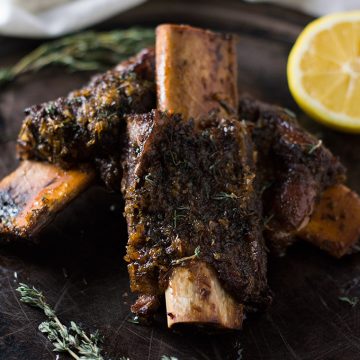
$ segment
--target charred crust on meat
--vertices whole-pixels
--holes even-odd
[[[322,192],[330,186],[344,182],[345,178],[345,169],[337,158],[317,139],[300,126],[294,114],[288,110],[280,107],[263,103],[248,96],[243,96],[240,101],[239,108],[239,117],[249,122],[252,130],[252,136],[258,153],[258,175],[263,188],[262,196],[264,211],[264,218],[268,220],[265,225],[265,233],[271,247],[281,254],[286,247],[295,241],[296,232],[306,225]]]
[[[129,263],[128,267],[132,291],[142,294],[160,295],[165,291],[174,260],[193,258],[195,249],[200,247],[199,258],[214,267],[223,285],[236,299],[247,304],[257,306],[268,301],[266,279],[266,256],[260,227],[261,209],[254,184],[255,180],[252,142],[245,126],[236,120],[227,120],[216,117],[205,119],[196,128],[193,121],[183,121],[180,116],[154,111],[145,115],[136,115],[128,117],[128,151],[124,157],[124,175],[122,186],[125,202],[125,214],[127,219],[129,236],[126,259]]]
[[[66,169],[76,167],[78,163],[87,162],[95,162],[102,178],[109,187],[120,183],[121,175],[121,165],[114,161],[115,155],[121,153],[121,140],[125,131],[124,114],[148,112],[156,105],[154,75],[154,49],[147,49],[121,64],[116,68],[94,77],[88,85],[79,90],[74,91],[65,97],[39,105],[33,106],[25,110],[26,117],[19,134],[17,147],[20,158],[43,160],[57,164]]]

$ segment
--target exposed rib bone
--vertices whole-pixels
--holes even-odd
[[[234,38],[187,26],[171,25],[162,25],[157,28],[156,35],[156,68],[158,103],[159,110],[182,114],[185,119],[192,118],[196,119],[201,116],[207,115],[210,110],[218,110],[222,113],[230,112],[237,107],[237,92],[235,44]],[[207,263],[194,261],[189,265],[174,268],[165,295],[169,327],[181,324],[197,324],[234,329],[241,328],[243,313],[243,306],[235,301],[221,286],[214,270]]]
[[[0,183],[0,232],[4,240],[8,239],[15,236],[24,237],[33,237],[45,226],[54,219],[55,215],[67,205],[84,190],[88,187],[95,177],[94,172],[85,167],[81,169],[65,171],[57,166],[42,162],[28,161],[23,161],[17,169],[6,177]]]
[[[298,236],[310,242],[334,256],[339,258],[352,251],[353,247],[359,239],[360,233],[360,200],[359,196],[344,185],[340,184],[331,187],[324,191],[319,202],[316,206],[309,223],[298,234]]]
[[[237,90],[237,70],[235,41],[232,36],[219,34],[204,30],[182,25],[165,25],[158,26],[156,33],[156,73],[158,109],[182,114],[185,119],[192,117],[197,118],[208,114],[210,110],[216,109],[225,114],[237,108],[238,95]]]
[[[236,329],[241,328],[243,319],[243,305],[239,304],[227,293],[223,289],[214,270],[204,262],[194,261],[185,266],[175,267],[165,293],[168,324],[169,327],[181,324],[210,325],[217,327],[232,329]]]
[[[82,89],[74,91],[65,97],[29,108],[20,131],[17,145],[19,154],[22,159],[40,159],[57,165],[51,165],[34,161],[25,161],[15,171],[0,182],[0,234],[2,238],[21,237],[33,237],[52,220],[57,212],[62,210],[70,201],[81,193],[94,180],[94,171],[86,168],[81,169],[80,162],[95,162],[104,182],[110,186],[118,187],[120,173],[117,164],[118,152],[121,152],[121,141],[119,142],[123,121],[123,113],[137,111],[142,112],[152,109],[155,105],[154,66],[154,49],[145,49],[138,54],[119,64],[115,69],[96,76]],[[63,171],[62,167],[73,168],[77,170]],[[107,136],[103,131],[107,130]]]

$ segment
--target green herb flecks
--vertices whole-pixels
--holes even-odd
[[[173,356],[171,356],[163,355],[161,358],[161,360],[177,360],[179,359]]]
[[[268,181],[270,182],[265,182],[261,188],[260,191],[261,196],[267,189],[268,189],[272,186],[274,182],[272,181]]]
[[[50,101],[48,105],[47,105],[45,109],[48,115],[54,116],[56,113],[57,109],[54,103],[51,102]]]
[[[316,144],[312,145],[310,145],[310,147],[308,151],[308,154],[311,155],[316,149],[320,148],[322,144],[322,140],[319,140]]]
[[[190,256],[189,256],[174,260],[170,263],[173,265],[177,265],[185,261],[187,261],[195,259],[200,257],[201,250],[200,246],[197,246],[194,251],[194,254]]]
[[[88,31],[69,36],[53,41],[45,43],[20,60],[17,64],[10,68],[0,69],[0,86],[14,80],[22,74],[36,72],[46,67],[56,65],[63,66],[72,71],[98,71],[106,69],[116,64],[134,54],[144,48],[153,44],[155,37],[153,29],[135,27],[125,30],[116,30],[108,32],[100,32]]]
[[[291,110],[287,108],[284,108],[283,111],[289,116],[293,118],[296,118],[296,114]]]
[[[153,185],[155,184],[154,180],[151,178],[152,174],[150,173],[149,173],[145,176],[144,180],[145,178],[145,182],[146,181]]]
[[[177,160],[176,156],[171,150],[170,153],[171,159],[174,165],[174,166],[178,167],[177,166],[181,164],[181,161]]]
[[[263,223],[266,228],[267,226],[274,217],[275,215],[273,213],[268,216],[264,218],[264,222]]]
[[[353,307],[354,307],[358,304],[359,300],[359,298],[357,297],[352,297],[342,296],[337,298],[339,299],[339,300],[343,302],[345,302],[352,306]]]
[[[39,330],[46,335],[49,341],[53,344],[55,352],[65,352],[77,360],[106,360],[101,354],[101,349],[98,345],[102,340],[98,332],[88,335],[85,332],[81,327],[74,322],[70,322],[70,328],[61,323],[55,312],[46,301],[44,295],[34,287],[30,288],[27,284],[20,283],[20,285],[16,290],[21,294],[20,301],[29,305],[43,310],[48,320],[39,325]],[[130,359],[122,357],[120,360],[128,360]]]
[[[239,198],[238,197],[236,194],[232,193],[220,192],[220,193],[214,196],[213,197],[214,200],[226,200],[230,199],[234,200]]]
[[[179,224],[179,220],[183,219],[187,216],[183,213],[181,212],[186,211],[190,209],[187,207],[180,207],[174,210],[173,220],[174,227],[176,229]]]

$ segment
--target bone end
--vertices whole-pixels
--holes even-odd
[[[309,223],[298,234],[300,238],[308,241],[326,251],[333,256],[339,258],[353,251],[355,246],[359,239],[360,235],[360,200],[359,196],[344,185],[340,184],[331,187],[325,190],[311,217]]]
[[[182,266],[174,268],[167,288],[165,294],[168,327],[170,328],[181,325],[194,325],[218,328],[231,329],[241,329],[243,320],[243,306],[235,301],[232,296],[225,291],[221,285],[214,270],[209,265],[204,262],[195,261],[182,268]]]
[[[156,67],[158,102],[158,110],[180,113],[187,119],[191,117],[195,119],[205,115],[214,109],[219,110],[221,115],[226,115],[230,109],[237,109],[238,95],[236,77],[237,79],[236,45],[234,36],[216,33],[184,25],[172,25],[167,24],[156,27]]]
[[[15,237],[31,238],[38,234],[38,232],[52,220],[59,211],[65,207],[78,195],[89,186],[96,176],[93,171],[85,167],[78,170],[64,170],[55,165],[52,165],[44,162],[30,161],[26,160],[21,163],[16,170],[15,170],[0,182],[0,203],[1,207],[0,218],[0,233],[5,239]]]

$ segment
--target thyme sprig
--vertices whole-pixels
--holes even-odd
[[[135,27],[125,30],[115,30],[108,32],[102,32],[88,31],[65,37],[55,41],[47,42],[40,46],[20,60],[19,62],[12,67],[0,69],[0,86],[14,80],[21,75],[27,73],[36,72],[48,66],[57,65],[63,66],[72,71],[99,71],[107,68],[125,59],[139,51],[145,47],[154,44],[154,30],[145,28]]]
[[[39,330],[46,335],[49,341],[53,344],[55,352],[65,352],[77,360],[106,360],[101,354],[101,349],[98,345],[103,341],[97,330],[94,334],[87,335],[83,329],[73,321],[70,322],[70,327],[65,326],[59,319],[55,312],[47,302],[43,294],[34,287],[30,288],[27,284],[20,283],[20,286],[16,289],[20,294],[20,301],[29,305],[43,310],[48,320],[39,324]],[[118,360],[130,360],[127,358],[123,357]]]

